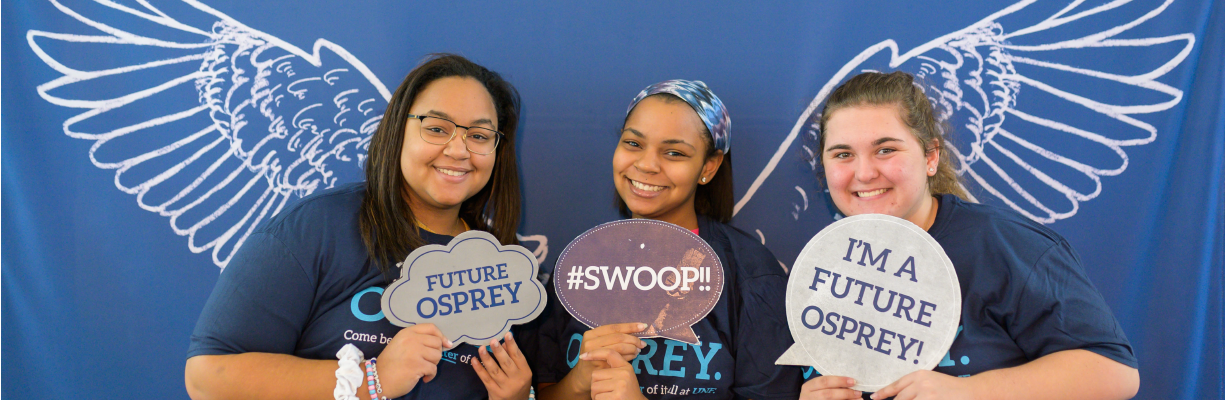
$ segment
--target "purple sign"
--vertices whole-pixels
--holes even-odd
[[[670,223],[644,219],[633,219],[605,223],[590,229],[571,242],[561,254],[556,264],[554,283],[560,302],[573,317],[592,328],[608,324],[638,322],[649,324],[647,329],[634,335],[644,338],[662,337],[693,344],[700,342],[690,326],[706,316],[720,298],[723,287],[723,268],[718,257],[707,243],[691,231]]]

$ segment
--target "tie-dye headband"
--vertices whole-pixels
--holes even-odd
[[[649,96],[661,93],[666,93],[674,95],[688,103],[697,113],[711,134],[715,148],[721,150],[727,155],[730,151],[730,117],[722,101],[701,81],[678,80],[665,81],[648,86],[635,97],[627,110],[627,116],[640,101]]]

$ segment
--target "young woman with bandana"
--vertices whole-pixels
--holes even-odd
[[[633,322],[608,325],[590,329],[559,308],[555,295],[551,298],[552,314],[543,324],[535,374],[539,399],[750,398],[764,399],[797,398],[803,373],[796,367],[776,366],[774,362],[792,343],[784,312],[786,275],[775,257],[754,237],[727,224],[731,218],[733,203],[730,146],[730,118],[722,102],[700,81],[671,80],[649,86],[632,100],[613,157],[613,181],[623,216],[661,220],[692,230],[712,246],[724,266],[725,284],[722,297],[707,316],[692,327],[702,340],[698,346],[665,339],[640,339],[629,334],[645,329],[645,324]]]
[[[963,201],[968,197],[951,161],[947,143],[929,100],[908,73],[896,72],[890,74],[866,73],[853,77],[830,94],[820,118],[820,173],[835,205],[846,216],[877,212],[903,218],[928,231],[950,257],[958,276],[963,297],[962,326],[949,352],[953,359],[932,371],[920,370],[905,376],[872,395],[873,399],[953,398],[1068,399],[1131,398],[1139,387],[1138,364],[1126,336],[1083,270],[1078,255],[1063,237],[1046,227],[1006,209]],[[804,383],[802,399],[858,399],[864,394],[850,389],[854,382],[848,377],[822,376]]]
[[[364,181],[322,191],[287,208],[252,233],[218,280],[192,335],[184,377],[192,398],[360,399],[381,397],[419,399],[526,399],[529,394],[531,370],[511,335],[488,351],[465,343],[454,348],[434,324],[421,324],[402,329],[389,323],[380,312],[379,294],[400,272],[396,264],[422,244],[446,244],[456,235],[472,228],[490,232],[505,244],[515,244],[520,211],[519,175],[514,148],[520,100],[516,90],[496,73],[456,55],[435,55],[409,73],[393,96],[370,142]]]

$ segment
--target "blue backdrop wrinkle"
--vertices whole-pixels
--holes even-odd
[[[1225,7],[1208,0],[941,2],[832,1],[815,3],[589,4],[530,2],[502,6],[471,2],[156,2],[31,1],[3,2],[1,122],[3,334],[2,398],[186,398],[182,374],[188,337],[219,273],[251,228],[305,195],[360,178],[366,143],[385,106],[387,93],[429,52],[457,52],[501,73],[521,91],[524,106],[519,147],[525,203],[521,239],[548,267],[571,239],[596,224],[617,218],[607,172],[627,101],[648,84],[673,78],[702,79],[723,99],[731,113],[737,211],[733,224],[760,238],[788,270],[803,244],[836,216],[809,163],[817,108],[835,84],[862,70],[903,70],[922,76],[928,96],[947,107],[964,176],[978,201],[1008,207],[1046,224],[1069,239],[1130,339],[1141,364],[1140,398],[1225,398],[1225,267]]]

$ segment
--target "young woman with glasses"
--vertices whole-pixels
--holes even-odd
[[[495,73],[456,55],[435,55],[410,72],[393,96],[369,146],[365,182],[344,185],[316,194],[283,211],[253,233],[222,274],[192,334],[185,374],[186,387],[192,398],[361,398],[527,399],[532,373],[513,336],[507,335],[502,345],[495,341],[489,351],[467,344],[453,346],[433,324],[423,324],[401,329],[384,319],[380,310],[380,293],[400,272],[396,264],[422,244],[447,244],[452,237],[471,228],[491,232],[504,244],[514,244],[520,213],[519,173],[514,148],[520,101],[516,89]]]
[[[661,339],[640,339],[629,334],[646,328],[640,321],[589,328],[568,315],[552,296],[550,317],[542,323],[535,379],[540,399],[633,399],[683,397],[780,399],[798,397],[802,372],[796,367],[774,365],[774,361],[792,344],[784,312],[787,275],[773,255],[754,237],[729,225],[733,203],[729,129],[731,120],[722,102],[700,81],[670,80],[647,87],[631,102],[613,157],[613,180],[622,214],[626,217],[656,219],[691,229],[712,246],[724,267],[725,288],[713,311],[692,327],[702,342],[696,345]]]
[[[1086,275],[1075,251],[1061,235],[1011,210],[963,201],[967,196],[953,165],[944,131],[927,96],[908,73],[896,72],[890,74],[865,73],[852,78],[832,92],[819,119],[820,175],[837,209],[848,216],[877,212],[903,218],[928,231],[943,248],[957,271],[963,300],[960,330],[948,354],[952,357],[933,371],[921,370],[905,376],[872,395],[872,399],[981,399],[1072,399],[1131,398],[1139,387],[1138,365],[1129,342],[1105,302]],[[803,388],[802,399],[859,399],[864,394],[850,389],[854,382],[846,377],[823,376],[808,381]]]

